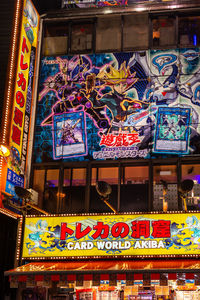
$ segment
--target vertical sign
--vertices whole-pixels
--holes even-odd
[[[33,93],[33,82],[35,66],[35,60],[37,45],[37,39],[39,27],[39,16],[35,8],[30,0],[24,0],[22,21],[21,26],[21,30],[19,42],[18,59],[16,73],[16,80],[14,84],[14,93],[12,117],[11,122],[10,143],[9,143],[11,154],[8,160],[8,166],[6,186],[6,192],[15,195],[14,188],[15,185],[24,186],[24,177],[26,165],[27,150],[30,118],[32,97]],[[16,180],[21,184],[16,184]],[[13,182],[12,178],[16,178]]]

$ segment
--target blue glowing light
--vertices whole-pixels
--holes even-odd
[[[197,34],[193,35],[193,45],[196,46],[197,44],[197,35],[195,35]]]

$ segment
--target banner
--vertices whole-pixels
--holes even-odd
[[[75,8],[80,8],[99,7],[108,7],[125,6],[135,4],[140,4],[140,3],[144,4],[144,3],[148,4],[152,4],[164,2],[175,2],[175,0],[62,0],[62,8],[70,8],[68,9]]]
[[[57,160],[72,161],[111,160],[124,159],[153,158],[176,155],[181,156],[199,154],[200,124],[199,120],[200,110],[200,67],[199,48],[193,49],[151,50],[140,52],[104,53],[100,54],[50,57],[44,57],[41,62],[40,89],[36,119],[36,127],[34,141],[34,162],[39,163]]]
[[[173,214],[136,214],[114,215],[62,216],[50,216],[26,217],[23,247],[23,258],[43,258],[88,257],[94,257],[139,256],[144,257],[153,256],[157,257],[174,255],[181,256],[200,255],[200,213],[175,213]]]
[[[14,177],[21,183],[23,183],[24,172],[25,173],[29,131],[32,96],[33,92],[33,82],[35,66],[35,59],[37,44],[38,43],[37,38],[39,27],[39,16],[35,8],[30,0],[24,0],[23,13],[20,38],[19,43],[18,59],[16,75],[15,89],[13,103],[13,110],[11,122],[10,143],[9,143],[11,154],[8,160],[8,171],[7,178],[11,177],[10,174]],[[6,183],[6,191],[14,195],[14,185],[10,186],[13,182]]]

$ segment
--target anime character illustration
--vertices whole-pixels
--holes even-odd
[[[189,108],[181,108],[177,109],[176,107],[159,107],[157,114],[157,122],[156,126],[155,135],[154,151],[157,152],[162,151],[160,152],[167,153],[170,151],[170,153],[178,151],[184,153],[188,153],[189,135],[189,127],[191,115],[191,112]]]
[[[51,90],[55,92],[57,96],[58,100],[52,107],[52,112],[42,123],[42,125],[52,125],[52,121],[53,115],[61,113],[65,113],[69,112],[76,111],[83,109],[86,114],[94,121],[95,125],[99,128],[99,132],[106,132],[109,127],[109,120],[105,112],[104,107],[95,107],[90,99],[90,95],[91,75],[88,74],[89,66],[87,65],[79,58],[73,58],[65,64],[60,58],[59,61],[60,71],[55,76],[50,78],[44,83],[45,87],[41,92],[39,97],[40,102],[44,96]]]
[[[111,130],[117,131],[121,130],[124,126],[124,122],[126,121],[128,116],[136,113],[140,111],[148,108],[148,103],[144,101],[140,101],[139,99],[132,99],[126,95],[127,91],[131,89],[135,84],[139,80],[136,77],[136,72],[131,73],[129,65],[127,68],[124,61],[118,70],[111,65],[107,65],[102,68],[97,76],[97,78],[101,80],[103,85],[106,87],[110,87],[111,91],[107,93],[100,97],[97,93],[95,101],[95,105],[105,105],[109,109],[112,116],[111,121]]]
[[[34,35],[34,28],[36,28],[38,24],[38,17],[34,7],[33,7],[32,3],[28,0],[26,2],[26,3],[24,11],[24,15],[26,18],[26,22],[23,24],[24,26],[25,31],[31,45],[33,44],[35,38]]]
[[[53,134],[54,144],[54,155],[55,159],[60,159],[62,156],[67,158],[76,155],[83,156],[87,154],[86,131],[86,127],[85,120],[84,111],[79,111],[77,112],[66,113],[55,115],[53,118],[53,122],[54,130]]]
[[[27,228],[33,232],[29,234],[28,237],[34,244],[30,243],[31,242],[26,243],[26,245],[28,249],[29,254],[34,253],[32,252],[37,253],[37,248],[42,248],[41,244],[44,242],[45,243],[43,240],[43,236],[45,233],[49,233],[51,236],[55,236],[55,233],[47,229],[48,224],[47,223],[45,220],[40,220],[35,224],[31,224],[27,225]]]
[[[91,1],[88,3],[82,3],[81,1],[73,0],[69,0],[71,1],[66,1],[68,2],[63,5],[68,8],[73,8],[77,7],[81,8],[90,7],[100,7],[117,6],[122,6],[127,5],[127,0],[106,0],[108,1],[102,0],[95,0]]]
[[[200,153],[200,141],[199,137],[200,129],[199,123],[200,105],[200,90],[199,53],[193,51],[191,56],[189,49],[179,51],[175,50],[154,50],[132,53],[116,53],[59,57],[53,58],[44,58],[42,72],[41,91],[39,95],[39,105],[41,109],[38,120],[38,137],[41,132],[49,134],[48,141],[52,135],[57,142],[54,132],[59,132],[60,126],[56,129],[55,117],[57,121],[63,116],[66,120],[75,113],[83,112],[85,120],[82,124],[87,136],[84,142],[89,151],[74,152],[77,158],[84,154],[86,160],[93,158],[98,159],[119,158],[119,149],[125,157],[142,157],[157,156],[161,153],[172,155],[184,155],[190,153]],[[46,154],[53,147],[48,142]],[[72,157],[72,149],[67,157],[67,149],[64,158]],[[59,158],[64,152],[59,149]],[[80,118],[77,114],[77,119],[73,118],[74,123]],[[71,138],[72,145],[77,143]],[[74,132],[78,130],[78,125],[74,128]]]
[[[194,88],[197,90],[196,86],[199,79],[199,75],[193,76],[183,82],[180,75],[183,71],[183,68],[180,59],[178,61],[178,56],[174,54],[165,54],[154,55],[152,59],[152,65],[153,67],[150,74],[150,86],[146,89],[145,98],[148,98],[150,102],[150,113],[146,120],[146,124],[140,127],[141,135],[145,136],[140,146],[144,148],[148,147],[152,148],[156,141],[153,139],[158,135],[155,133],[156,125],[160,127],[158,110],[159,112],[159,106],[161,109],[165,107],[171,108],[176,111],[176,114],[180,121],[182,113],[180,112],[185,109],[191,112],[191,119],[189,118],[185,127],[185,132],[189,129],[190,149],[193,151],[197,150],[196,141],[198,135],[197,128],[199,119],[197,106],[199,105],[194,99],[195,92]],[[182,153],[182,147],[177,149],[177,153]],[[172,119],[167,125],[172,126]],[[159,76],[154,76],[158,72]],[[183,153],[187,153],[186,149]],[[183,130],[183,123],[182,128]]]
[[[127,5],[127,2],[129,1],[125,0],[113,0],[109,1],[111,0],[107,1],[97,0],[96,2],[96,6],[99,7],[115,6],[122,6]]]
[[[182,247],[186,249],[186,250],[190,250],[192,245],[197,245],[197,248],[194,249],[200,249],[200,225],[199,221],[196,216],[190,216],[188,217],[187,217],[185,222],[187,226],[183,226],[185,225],[184,223],[180,224],[175,223],[174,221],[171,225],[171,239],[167,239],[165,240],[167,247],[168,248],[174,245],[175,245],[180,248]],[[186,233],[185,230],[189,230],[190,233],[191,231],[191,237],[189,237],[187,232],[187,236],[185,238]],[[180,229],[178,225],[182,225]]]
[[[75,129],[80,120],[81,119],[78,119],[75,124],[71,125],[69,122],[65,122],[62,127],[61,131],[61,135],[60,144],[67,144],[76,143],[80,141],[75,137]]]
[[[196,216],[190,216],[192,217],[187,217],[186,221],[187,227],[183,229],[188,229],[192,232],[193,232],[191,236],[191,239],[194,244],[198,245],[198,249],[200,249],[200,225],[199,221]]]
[[[10,156],[8,162],[9,168],[15,172],[15,173],[20,174],[21,172],[21,168],[20,170],[21,164],[20,155],[18,150],[14,147],[12,146],[10,150],[11,150],[10,152]]]

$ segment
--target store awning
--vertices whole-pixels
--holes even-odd
[[[200,268],[200,260],[180,259],[182,260],[174,259],[166,259],[164,260],[142,260],[138,261],[128,260],[104,260],[94,261],[96,260],[88,261],[62,261],[56,262],[52,261],[48,262],[32,262],[27,264],[5,272],[5,276],[26,275],[38,275],[40,274],[44,275],[59,274],[74,274],[113,273],[120,273],[118,274],[134,272],[135,273],[143,273],[147,271],[153,273],[164,273],[183,272],[188,273],[192,272],[194,273],[198,273]]]

